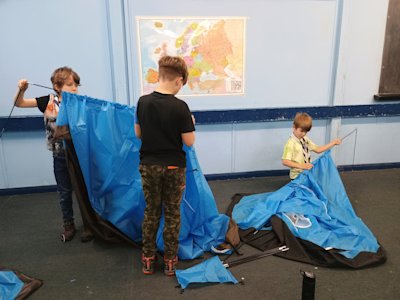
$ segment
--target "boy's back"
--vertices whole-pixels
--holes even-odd
[[[164,94],[156,92],[140,97],[138,104],[137,111],[138,120],[140,124],[142,136],[141,159],[141,164],[174,165],[181,167],[185,167],[185,154],[182,148],[183,146],[181,134],[194,131],[194,127],[189,108],[185,102],[178,99],[172,94]]]

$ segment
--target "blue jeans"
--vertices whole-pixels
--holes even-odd
[[[69,174],[67,167],[67,164],[65,156],[53,156],[53,162],[54,172],[57,185],[57,191],[59,196],[59,200],[63,217],[64,222],[73,220],[72,194],[72,186]]]

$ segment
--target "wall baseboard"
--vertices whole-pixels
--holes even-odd
[[[245,172],[229,173],[213,174],[205,175],[206,179],[209,181],[219,180],[240,179],[255,178],[264,177],[285,176],[289,177],[289,171],[290,170],[287,169],[283,170],[273,170],[259,171]]]
[[[15,195],[26,194],[45,193],[50,192],[54,192],[58,191],[56,185],[50,185],[46,186],[40,186],[28,187],[12,188],[0,189],[0,196]]]
[[[261,171],[247,172],[233,173],[213,174],[205,175],[206,179],[210,181],[215,180],[241,179],[250,178],[266,177],[285,176],[289,177],[289,169],[283,170],[271,170]],[[400,168],[400,162],[393,163],[373,164],[349,165],[343,165],[337,167],[340,172],[356,171],[367,170],[372,170],[387,169]]]
[[[340,172],[345,171],[343,172],[352,171],[371,170],[390,169],[396,168],[400,168],[400,162],[396,162],[392,163],[385,163],[371,164],[351,165],[346,165],[338,166],[338,169]]]
[[[289,172],[286,168],[285,170],[272,170],[262,171],[244,172],[232,173],[214,174],[204,175],[208,181],[220,180],[239,179],[243,179],[265,177],[287,176],[288,178]],[[44,193],[49,192],[56,192],[56,185],[51,185],[47,186],[25,187],[16,188],[12,188],[0,189],[0,196],[14,195],[23,194]],[[395,163],[373,164],[351,165],[346,165],[338,166],[338,170],[341,172],[355,171],[368,170],[378,170],[387,169],[400,168],[400,162],[393,162]]]

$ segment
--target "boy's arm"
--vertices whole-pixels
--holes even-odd
[[[190,132],[181,133],[182,142],[187,146],[189,147],[193,146],[193,145],[195,141],[195,132],[193,131],[188,131]],[[190,113],[191,121],[193,123],[193,127],[195,124],[195,119],[192,113],[191,115]]]
[[[139,124],[137,123],[136,122],[134,126],[136,137],[140,139],[141,139],[141,128]]]
[[[14,98],[14,102],[16,107],[37,107],[37,102],[35,98],[24,98],[24,94],[28,87],[28,83],[26,79],[23,79],[18,82],[18,87],[19,89],[16,94]]]
[[[135,110],[134,127],[136,137],[139,139],[141,139],[142,136],[141,131],[141,127],[139,123],[138,116],[138,108],[140,103],[138,101],[138,103]]]
[[[313,166],[313,164],[309,163],[299,163],[286,159],[282,159],[282,164],[290,168],[296,168],[304,170],[308,170],[312,168]]]
[[[195,135],[194,131],[190,132],[184,133],[181,134],[182,140],[182,141],[185,145],[190,147],[191,146],[194,144],[195,139]]]
[[[341,143],[341,139],[338,138],[331,141],[331,142],[325,145],[317,147],[313,151],[317,153],[321,153],[330,149],[336,145],[340,145]]]

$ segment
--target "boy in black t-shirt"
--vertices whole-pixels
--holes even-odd
[[[186,175],[186,160],[185,153],[182,148],[184,144],[191,147],[194,143],[195,135],[194,119],[186,103],[175,96],[186,83],[188,76],[187,66],[182,58],[165,56],[159,60],[158,86],[154,92],[139,99],[137,106],[137,122],[135,126],[136,136],[142,140],[140,155],[141,162],[139,168],[141,175],[146,204],[142,229],[143,251],[142,256],[143,274],[153,274],[157,248],[156,243],[156,237],[159,225],[163,208],[165,221],[163,232],[164,248],[164,273],[169,276],[174,276],[177,262],[178,241],[180,226],[180,206],[182,194],[185,187]]]
[[[61,235],[62,242],[66,242],[72,240],[76,231],[74,223],[72,199],[72,186],[67,167],[64,148],[61,140],[55,140],[54,136],[56,120],[61,102],[61,92],[78,93],[78,87],[80,83],[80,78],[78,74],[69,67],[62,67],[55,70],[51,77],[53,88],[56,93],[37,98],[24,98],[24,94],[29,85],[27,79],[21,79],[18,83],[19,90],[14,98],[16,107],[38,107],[40,111],[44,114],[44,118],[48,149],[53,152],[53,164],[55,177],[57,185],[57,190],[64,222],[63,227],[64,229]],[[93,239],[93,235],[89,229],[85,227],[81,235],[81,241],[86,242]]]

